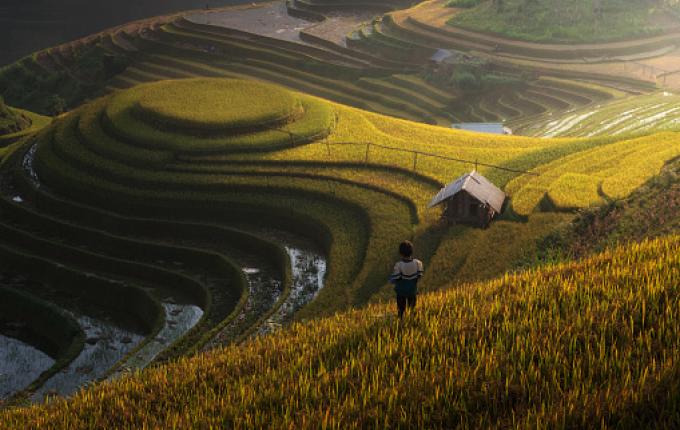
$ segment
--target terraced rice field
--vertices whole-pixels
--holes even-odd
[[[675,94],[668,92],[657,92],[645,96],[627,97],[606,103],[596,104],[587,108],[575,110],[559,118],[539,120],[521,129],[522,134],[551,137],[562,136],[582,136],[586,137],[606,135],[620,135],[646,133],[664,130],[677,130],[680,125],[680,98]]]
[[[444,102],[434,103],[426,99],[422,103],[412,104],[408,88],[399,86],[399,81],[386,79],[396,72],[388,69],[373,69],[365,61],[318,48],[302,48],[298,45],[264,37],[251,40],[222,28],[196,24],[186,20],[181,20],[160,28],[157,32],[137,41],[141,51],[147,54],[111,83],[114,88],[125,88],[138,83],[177,77],[217,76],[254,78],[283,85],[287,87],[350,105],[406,118],[434,123],[448,124],[446,107],[454,97],[421,81],[417,84],[426,91],[435,92]],[[377,79],[379,85],[395,87],[393,91],[377,94],[373,88],[355,84],[358,78]]]
[[[666,73],[680,69],[676,47],[678,35],[677,29],[657,36],[609,43],[571,44],[548,44],[520,41],[486,33],[467,30],[446,24],[460,11],[446,6],[446,0],[431,0],[422,2],[411,8],[388,13],[370,32],[374,39],[389,37],[392,47],[401,46],[403,51],[395,49],[383,51],[388,55],[393,52],[403,56],[403,52],[412,50],[413,52],[446,48],[462,52],[478,59],[490,62],[503,69],[519,72],[530,71],[544,76],[591,81],[621,90],[648,91],[657,85],[667,85],[674,89],[677,84],[671,75],[665,78]]]
[[[417,4],[412,8],[392,13],[393,20],[401,27],[413,33],[414,40],[438,40],[446,43],[440,46],[454,48],[466,51],[494,52],[503,55],[560,62],[580,62],[585,60],[622,59],[632,57],[642,59],[647,55],[651,57],[658,56],[659,51],[673,47],[678,37],[677,23],[662,31],[658,29],[657,34],[640,35],[636,37],[621,37],[616,41],[608,42],[558,43],[533,42],[491,33],[487,30],[481,31],[470,30],[456,25],[456,21],[469,12],[459,9],[446,7],[446,0],[430,0]],[[479,8],[480,11],[487,8],[486,4]]]
[[[98,92],[103,94],[147,82],[169,79],[197,77],[225,77],[261,80],[351,106],[401,118],[449,127],[452,122],[505,121],[512,127],[521,128],[539,115],[558,117],[566,112],[592,105],[623,94],[609,85],[585,84],[569,77],[558,79],[540,75],[517,87],[494,89],[481,94],[464,94],[449,86],[436,86],[423,80],[420,71],[432,52],[441,45],[415,36],[401,28],[403,21],[397,13],[373,21],[358,31],[358,38],[349,36],[346,47],[301,33],[304,44],[207,24],[210,20],[197,13],[184,18],[167,17],[150,20],[112,30],[80,42],[46,50],[4,69],[0,75],[0,88],[4,78],[14,82],[26,82],[26,86],[41,85],[57,72],[65,80],[62,87],[93,85],[76,65],[80,54],[89,49],[124,60],[129,64],[122,73],[115,73]],[[9,97],[23,104],[38,104],[25,98],[26,94],[10,92]]]
[[[573,209],[601,203],[601,196],[623,198],[680,154],[674,132],[637,139],[547,139],[480,135],[386,117],[251,80],[202,78],[148,83],[98,99],[52,122],[37,134],[24,139],[3,165],[0,222],[0,268],[10,279],[17,273],[29,276],[12,287],[25,295],[10,301],[49,316],[50,324],[36,318],[27,329],[59,340],[58,345],[40,347],[55,361],[26,389],[36,400],[47,394],[68,394],[82,384],[206,348],[240,342],[256,334],[275,330],[287,321],[330,314],[390,294],[384,278],[392,262],[394,244],[411,237],[430,269],[424,281],[427,289],[438,289],[454,280],[472,280],[497,276],[556,227],[569,220],[568,214],[534,212]],[[426,209],[427,203],[443,184],[472,169],[478,160],[483,174],[508,191],[512,200],[509,215],[484,232],[460,226],[448,231],[439,224],[439,211]],[[489,251],[497,240],[507,241],[507,252],[500,254]],[[629,167],[621,173],[612,168],[620,162]],[[540,202],[549,199],[554,206],[542,207]],[[392,77],[411,86],[409,78]],[[541,176],[520,175],[527,169]],[[204,100],[199,105],[177,101]]]
[[[11,109],[22,115],[25,119],[24,126],[19,130],[2,134],[0,132],[0,164],[6,156],[21,145],[22,139],[35,133],[45,126],[49,123],[49,118],[41,115],[19,109]]]
[[[96,426],[192,428],[203,426],[302,428],[357,428],[376,427],[435,428],[468,425],[485,428],[513,425],[524,429],[540,423],[552,427],[587,427],[596,422],[598,426],[656,428],[672,427],[678,412],[676,352],[678,345],[680,239],[672,237],[628,245],[579,261],[506,276],[488,283],[472,284],[421,297],[418,312],[401,325],[387,316],[392,310],[385,305],[375,305],[285,329],[276,336],[261,337],[237,347],[219,349],[87,390],[69,399],[38,406],[0,412],[0,424],[10,427],[66,428]],[[192,404],[192,413],[186,413],[186,403]]]

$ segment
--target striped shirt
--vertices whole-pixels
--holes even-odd
[[[423,265],[421,261],[416,259],[412,259],[408,260],[400,260],[395,264],[394,269],[390,278],[390,282],[394,284],[397,295],[406,296],[414,296],[417,292],[417,283],[423,272]]]

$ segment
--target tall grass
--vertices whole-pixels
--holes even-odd
[[[626,427],[673,423],[678,417],[677,354],[680,325],[680,237],[674,236],[610,250],[585,260],[502,277],[496,280],[423,296],[417,310],[401,324],[394,318],[391,305],[376,305],[291,327],[244,344],[193,357],[86,390],[71,399],[0,413],[0,425],[12,428],[123,428],[319,428],[588,427]]]

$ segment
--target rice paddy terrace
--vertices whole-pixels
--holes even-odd
[[[3,69],[0,73],[0,87],[8,100],[15,105],[47,113],[55,112],[54,99],[45,94],[58,94],[67,107],[75,107],[85,99],[150,81],[198,77],[217,77],[256,79],[366,110],[416,121],[447,126],[452,122],[503,121],[520,130],[536,116],[559,117],[565,113],[636,93],[649,91],[649,84],[637,79],[566,71],[560,66],[560,72],[507,64],[496,57],[489,73],[513,77],[513,83],[467,92],[446,82],[430,80],[424,70],[428,59],[438,47],[461,48],[436,39],[430,40],[412,32],[411,21],[418,20],[428,8],[422,6],[392,13],[354,28],[351,20],[345,37],[336,38],[323,35],[346,27],[333,21],[349,15],[358,5],[349,2],[288,2],[288,13],[305,18],[290,17],[286,25],[293,29],[280,38],[275,31],[258,34],[257,28],[238,29],[219,24],[218,14],[197,13],[157,18],[126,25],[79,41],[42,51]],[[375,14],[407,6],[404,2],[371,2]],[[281,13],[275,3],[254,7],[265,17]],[[488,58],[474,50],[471,56]],[[246,13],[242,8],[231,13]],[[527,69],[533,70],[530,74],[522,74]]]
[[[321,423],[329,428],[440,427],[474,426],[480,428],[512,427],[529,428],[544,426],[590,428],[592,424],[628,428],[672,428],[678,415],[677,347],[679,291],[677,235],[663,239],[621,247],[584,260],[506,276],[488,283],[475,284],[423,296],[419,311],[404,325],[385,317],[391,310],[385,305],[375,305],[306,324],[297,324],[274,336],[261,337],[242,346],[221,349],[109,383],[100,384],[67,400],[58,400],[45,405],[0,412],[0,423],[9,427],[69,428],[114,426],[123,428],[227,426],[233,428],[318,428]]]
[[[570,219],[567,211],[627,196],[680,153],[675,133],[620,140],[614,138],[549,140],[517,137],[488,137],[386,117],[251,80],[204,78],[148,83],[95,100],[59,118],[12,149],[3,164],[0,235],[3,294],[7,294],[9,337],[34,346],[45,356],[42,368],[33,381],[13,380],[11,385],[38,400],[47,394],[70,394],[83,384],[215,346],[242,342],[256,333],[266,333],[288,321],[328,314],[382,297],[395,243],[405,236],[413,239],[430,270],[423,282],[432,290],[452,282],[489,278],[504,272],[541,238]],[[425,207],[444,182],[470,169],[477,159],[486,160],[480,171],[510,192],[514,200],[507,216],[485,231],[462,227],[448,230],[438,222],[439,212]],[[490,243],[506,240],[506,249],[496,253]],[[25,313],[42,315],[17,326]],[[541,176],[519,175],[513,170],[537,171]],[[630,167],[624,173],[611,169],[622,162]],[[499,170],[485,165],[496,164],[510,170]]]
[[[330,409],[321,404],[293,413],[312,386],[293,382],[299,369],[315,368],[323,382],[318,389],[346,406],[327,423],[341,427],[379,403],[387,406],[387,414],[361,415],[364,425],[456,425],[449,416],[394,412],[421,404],[401,395],[402,381],[391,383],[392,394],[384,398],[366,378],[386,371],[362,353],[401,358],[403,351],[372,349],[373,340],[397,337],[382,304],[324,319],[318,319],[387,298],[386,276],[394,259],[394,244],[410,237],[427,268],[422,287],[431,291],[456,286],[460,291],[432,294],[414,323],[432,330],[420,338],[409,326],[415,362],[428,348],[441,358],[469,354],[465,360],[486,363],[483,371],[454,367],[450,382],[474,370],[479,385],[450,387],[432,399],[432,410],[467,410],[461,423],[491,425],[537,422],[584,424],[588,419],[630,420],[628,405],[647,405],[639,390],[663,386],[674,369],[668,359],[675,292],[662,286],[674,280],[673,263],[675,237],[612,251],[586,261],[502,278],[487,284],[461,285],[500,277],[532,253],[538,242],[573,220],[574,212],[626,198],[680,155],[675,94],[657,89],[661,79],[607,71],[617,61],[557,61],[549,49],[516,51],[491,40],[471,40],[444,26],[456,10],[431,0],[410,8],[409,2],[382,0],[362,4],[364,13],[387,14],[355,25],[342,41],[321,38],[315,26],[341,22],[359,6],[353,1],[291,0],[284,5],[302,29],[283,38],[208,23],[218,15],[168,16],[137,22],[36,54],[0,70],[0,89],[11,104],[59,114],[52,119],[10,107],[2,111],[11,124],[0,136],[0,346],[9,353],[0,357],[0,398],[14,403],[73,393],[95,381],[124,378],[75,396],[71,419],[61,415],[63,404],[0,413],[0,424],[66,427],[88,422],[141,426],[191,425],[168,396],[196,390],[192,378],[171,383],[173,372],[194,373],[198,365],[225,384],[236,384],[218,411],[212,409],[216,386],[204,383],[192,399],[206,406],[194,418],[245,427],[268,424],[303,427],[322,421]],[[595,376],[571,375],[570,396],[534,403],[566,377],[522,359],[488,405],[476,394],[501,367],[490,347],[532,327],[545,335],[544,321],[518,316],[486,344],[449,350],[431,343],[444,331],[468,345],[466,331],[447,320],[466,321],[479,329],[498,323],[503,307],[542,301],[555,292],[574,307],[564,320],[573,321],[584,300],[593,309],[588,318],[611,317],[611,330],[630,327],[624,334],[602,331],[584,353],[608,356]],[[506,212],[486,230],[441,224],[439,210],[425,207],[442,185],[475,167],[511,196]],[[485,59],[488,73],[513,82],[470,92],[430,77],[424,64],[438,48],[453,48],[471,59]],[[502,121],[526,136],[488,136],[448,129],[451,121]],[[564,338],[564,346],[541,356],[564,368],[589,326],[581,319]],[[591,279],[615,279],[575,298],[571,287],[586,267]],[[276,413],[249,410],[254,395],[286,396]],[[653,47],[637,41],[617,54],[654,62]],[[341,390],[331,382],[332,367],[356,376],[357,384]],[[91,395],[122,402],[90,415]],[[420,371],[427,395],[441,380]],[[342,358],[336,355],[348,342],[362,352]],[[508,415],[514,406],[499,399],[522,404],[522,417]],[[260,336],[292,323],[302,322],[276,336]],[[158,364],[159,368],[128,378],[128,372]],[[566,57],[600,55],[599,46]],[[362,387],[364,406],[352,403],[357,387]],[[650,269],[632,272],[624,269],[632,261]],[[285,7],[279,3],[261,7],[267,14]],[[621,341],[609,357],[612,336]],[[606,399],[604,408],[594,406],[593,398]],[[506,300],[482,291],[503,291]],[[458,313],[441,318],[444,307]],[[154,397],[163,413],[148,405]],[[647,289],[625,291],[630,283]],[[166,396],[154,392],[162,383]]]
[[[658,130],[677,130],[680,123],[680,111],[678,103],[678,96],[667,91],[659,91],[645,95],[618,99],[604,103],[596,104],[569,112],[561,116],[544,115],[536,117],[530,122],[526,121],[518,125],[517,131],[522,134],[551,137],[558,136],[583,136],[616,135],[642,133]]]

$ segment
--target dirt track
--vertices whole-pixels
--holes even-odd
[[[244,7],[234,7],[212,11],[203,11],[188,15],[186,18],[195,23],[212,25],[244,31],[260,35],[289,41],[300,42],[299,32],[314,25],[315,23],[289,16],[286,9],[285,1],[266,2]]]

